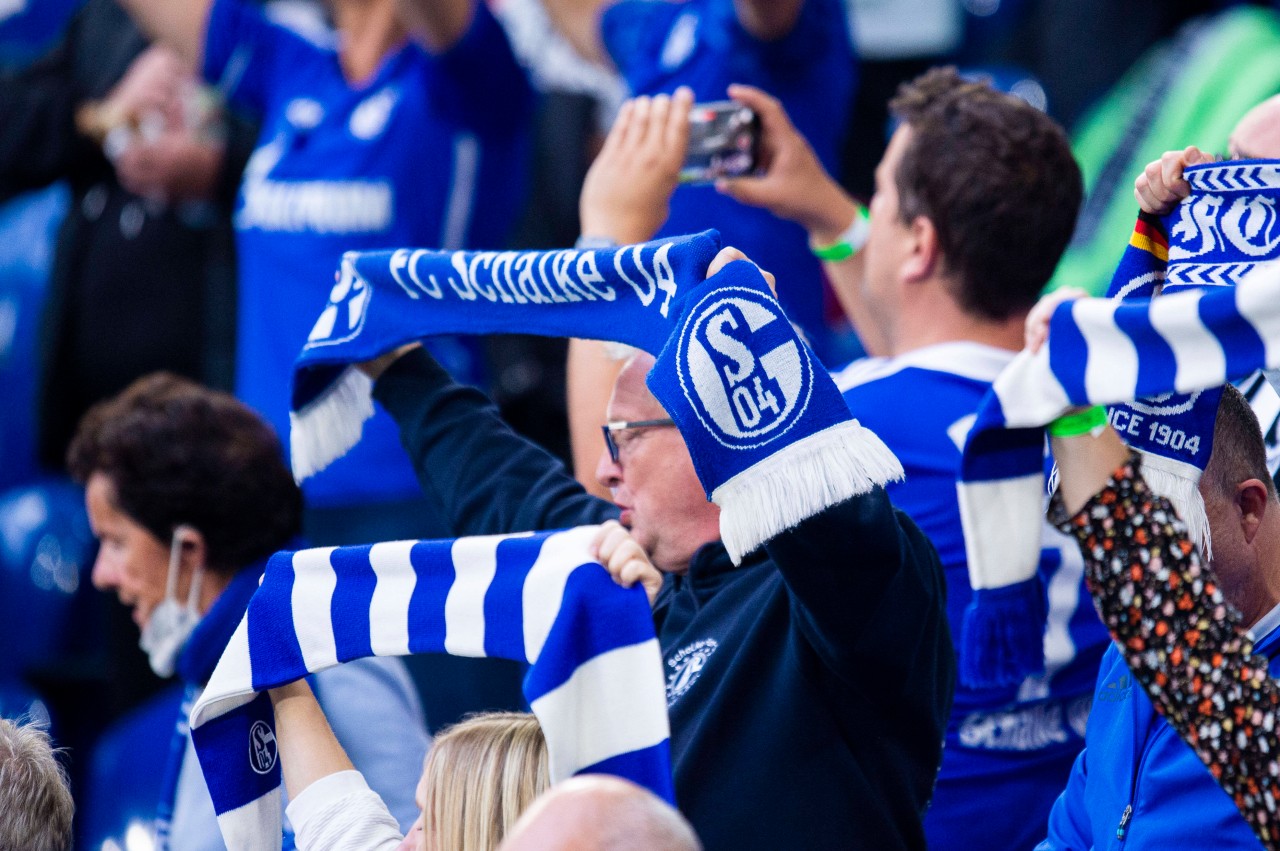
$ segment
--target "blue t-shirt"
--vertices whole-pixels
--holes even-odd
[[[501,248],[523,196],[527,127],[533,95],[502,31],[482,2],[477,3],[473,22],[459,43],[436,57],[409,41],[390,53],[370,79],[354,86],[344,78],[334,46],[315,43],[273,22],[239,0],[215,0],[207,28],[203,74],[239,105],[261,117],[259,145],[246,168],[235,215],[239,271],[236,389],[240,398],[266,416],[287,444],[290,369],[328,298],[342,252],[402,247]],[[421,492],[392,420],[381,410],[365,427],[363,440],[350,453],[304,484],[310,507],[359,505],[416,498]],[[479,360],[469,342],[433,340],[433,351],[464,380],[475,380]]]
[[[957,683],[937,791],[925,823],[931,848],[1016,847],[1001,841],[998,831],[1007,828],[1026,848],[1038,840],[1053,802],[1066,780],[1073,757],[1081,749],[1098,664],[1109,640],[1083,583],[1083,562],[1076,542],[1045,523],[1039,572],[1048,591],[1049,613],[1044,645],[1046,674],[1007,688],[974,689]],[[954,635],[959,636],[972,593],[956,489],[962,447],[981,400],[1014,353],[974,343],[958,342],[932,346],[891,359],[868,359],[853,364],[835,377],[854,416],[883,439],[904,465],[905,479],[885,487],[894,505],[910,516],[935,546],[946,575],[948,618]],[[994,825],[955,813],[988,812],[994,803],[1019,815]],[[973,835],[960,835],[965,824],[972,825]]]
[[[681,85],[690,86],[699,102],[725,100],[729,83],[755,85],[781,100],[796,127],[804,134],[828,172],[837,173],[839,150],[854,89],[856,67],[843,5],[839,0],[806,0],[794,28],[781,39],[766,43],[749,34],[739,23],[732,0],[689,0],[680,4],[661,0],[620,0],[605,10],[601,24],[603,43],[635,95],[670,93]],[[728,245],[738,247],[765,269],[777,275],[779,298],[789,317],[803,328],[821,359],[833,363],[833,341],[824,318],[821,264],[811,254],[804,229],[763,209],[746,206],[703,185],[678,187],[671,201],[670,214],[658,236],[691,233],[711,227],[719,229]]]

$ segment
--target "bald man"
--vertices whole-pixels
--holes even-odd
[[[610,775],[586,775],[568,780],[547,791],[531,806],[499,847],[499,851],[702,851],[702,846],[688,822],[671,806],[647,790],[631,782]]]

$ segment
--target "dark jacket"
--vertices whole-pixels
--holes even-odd
[[[880,489],[829,508],[769,542],[735,569],[721,543],[699,549],[686,576],[669,577],[654,609],[667,677],[677,801],[709,849],[884,849],[925,847],[920,819],[932,791],[953,690],[954,656],[945,617],[943,576],[933,547]],[[585,493],[556,460],[510,431],[480,393],[457,385],[422,352],[404,356],[376,383],[375,397],[396,419],[425,489],[442,503],[457,535],[488,534],[597,523],[617,515],[615,507]]]
[[[256,133],[249,123],[233,118],[228,127],[227,152],[219,180],[218,197],[208,204],[167,207],[136,197],[119,186],[112,167],[96,144],[77,133],[74,116],[80,104],[106,96],[147,42],[115,0],[87,0],[55,47],[31,66],[0,78],[0,200],[65,179],[71,188],[71,202],[59,235],[41,342],[40,452],[44,463],[59,468],[74,425],[89,404],[117,392],[135,378],[158,369],[168,369],[218,387],[230,387],[234,323],[234,250],[229,211]]]

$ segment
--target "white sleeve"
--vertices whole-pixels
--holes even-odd
[[[308,786],[287,807],[287,816],[294,829],[297,848],[301,851],[397,851],[402,839],[397,823],[377,794],[370,789],[364,778],[358,771],[348,770],[326,776]]]

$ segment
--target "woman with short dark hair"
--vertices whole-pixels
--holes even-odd
[[[166,833],[182,837],[183,848],[221,847],[221,837],[186,727],[187,712],[207,682],[257,588],[268,555],[297,543],[303,500],[284,462],[280,444],[269,426],[236,398],[162,372],[136,381],[118,396],[93,407],[82,420],[67,457],[72,476],[85,485],[90,524],[101,545],[92,575],[96,588],[115,591],[142,631],[141,643],[158,675],[179,674],[189,687],[177,725],[157,821],[163,844]],[[427,736],[417,695],[400,659],[370,658],[315,674],[314,685],[341,742],[405,829],[417,818],[411,791],[426,752]]]

